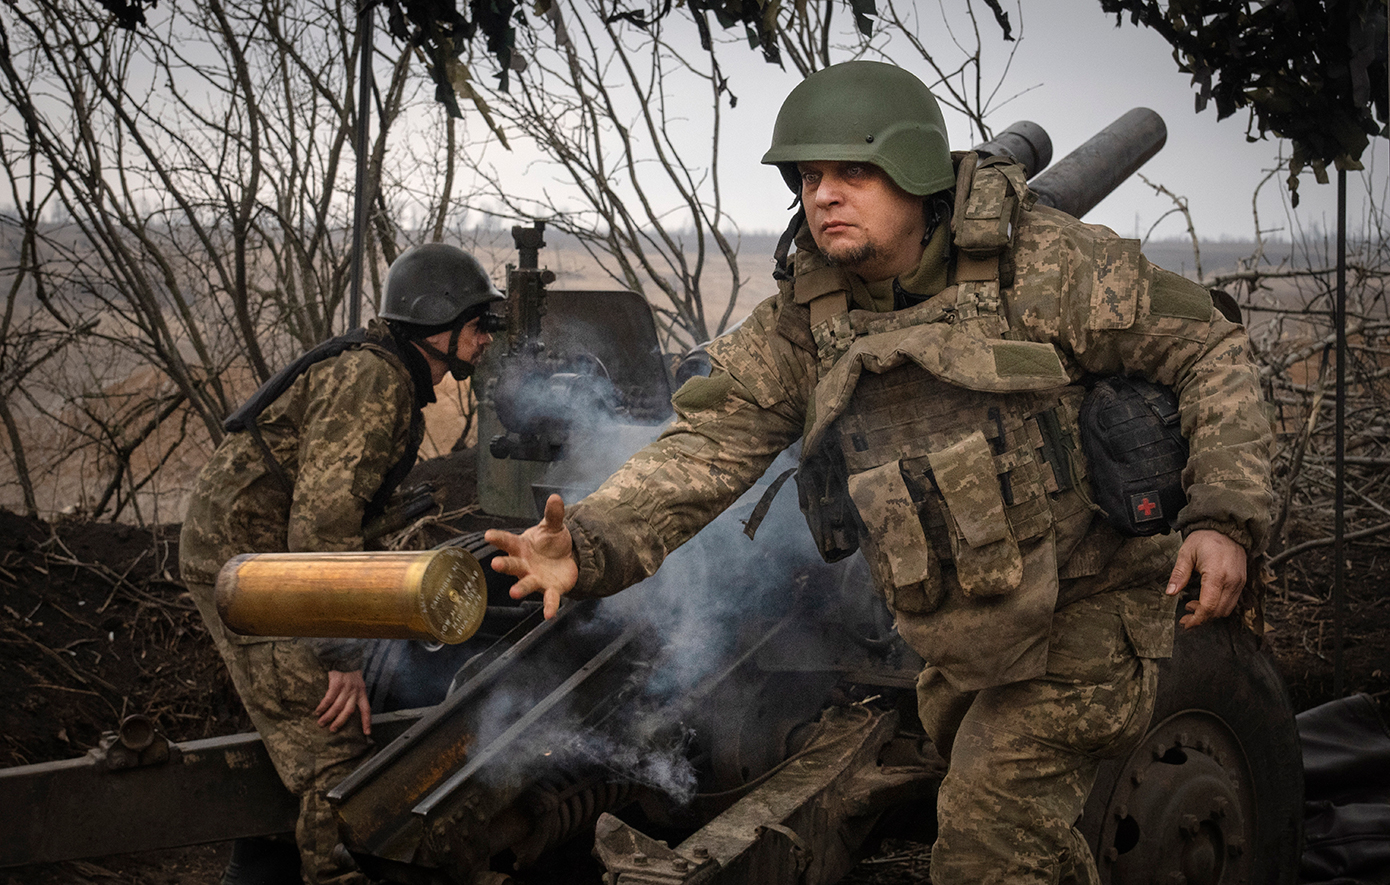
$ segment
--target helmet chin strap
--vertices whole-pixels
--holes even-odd
[[[474,367],[472,363],[457,357],[457,348],[463,326],[458,326],[452,330],[447,353],[440,350],[426,340],[418,338],[415,342],[418,347],[428,355],[444,363],[448,371],[456,381],[463,381],[472,374]]]
[[[774,253],[775,266],[773,277],[777,280],[790,280],[793,276],[787,260],[788,254],[795,237],[806,218],[805,207],[801,203],[799,193],[793,204],[797,210],[780,238]]]

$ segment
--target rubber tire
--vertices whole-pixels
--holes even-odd
[[[1255,635],[1234,616],[1190,630],[1177,626],[1173,658],[1161,662],[1158,697],[1148,736],[1130,756],[1105,763],[1100,773],[1079,826],[1087,838],[1106,885],[1136,885],[1158,880],[1158,871],[1150,866],[1141,874],[1110,874],[1117,858],[1136,846],[1123,844],[1116,837],[1115,821],[1167,802],[1150,796],[1137,810],[1125,807],[1124,800],[1138,798],[1135,774],[1154,764],[1164,736],[1170,739],[1174,728],[1207,732],[1227,746],[1238,744],[1237,760],[1221,753],[1195,760],[1209,772],[1215,765],[1228,772],[1248,771],[1254,806],[1237,810],[1253,819],[1253,850],[1240,862],[1248,866],[1248,881],[1257,885],[1293,885],[1297,882],[1302,846],[1303,816],[1303,771],[1301,750],[1290,698],[1268,650],[1259,648]],[[1178,820],[1140,820],[1128,835],[1130,841],[1180,825]],[[1194,880],[1235,885],[1236,877],[1229,872]]]

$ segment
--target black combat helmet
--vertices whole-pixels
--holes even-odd
[[[806,161],[866,162],[879,167],[905,192],[922,197],[954,186],[955,178],[944,121],[936,99],[924,83],[912,73],[894,65],[869,61],[853,61],[834,65],[809,75],[791,91],[777,114],[771,146],[760,162],[778,167],[791,190],[801,192],[796,163]]]
[[[504,299],[477,260],[470,254],[455,246],[438,242],[411,247],[401,253],[388,269],[379,314],[380,318],[427,328],[449,327],[461,318],[477,315],[488,303]]]
[[[501,329],[500,318],[487,313],[487,305],[504,299],[474,256],[457,247],[439,242],[412,247],[401,253],[388,269],[379,314],[407,339],[412,340],[427,354],[442,361],[456,380],[461,381],[471,375],[474,365],[457,357],[457,348],[463,327],[475,317],[480,317],[479,331],[490,333]],[[425,339],[444,331],[452,332],[445,350],[437,348]]]

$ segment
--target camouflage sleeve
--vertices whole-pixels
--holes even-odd
[[[1270,474],[1273,440],[1272,427],[1261,398],[1258,371],[1252,362],[1245,328],[1227,321],[1214,307],[1209,293],[1197,283],[1150,264],[1139,251],[1139,242],[1112,236],[1077,236],[1063,253],[1064,326],[1072,354],[1086,371],[1099,374],[1134,374],[1173,387],[1179,398],[1182,430],[1190,445],[1189,462],[1183,477],[1189,503],[1179,515],[1177,527],[1185,534],[1203,528],[1219,530],[1252,552],[1263,549],[1274,508]]]
[[[309,638],[298,640],[308,644],[317,660],[327,669],[348,672],[364,669],[366,652],[370,640],[343,638]]]
[[[404,452],[412,407],[412,391],[405,370],[388,362],[385,357],[367,350],[352,350],[315,366],[308,373],[308,391],[300,435],[294,496],[288,522],[288,550],[292,552],[362,550],[363,513],[391,468]]]
[[[710,345],[712,375],[687,381],[672,399],[678,418],[657,440],[636,454],[597,490],[569,510],[567,524],[573,536],[581,574],[572,595],[580,597],[610,595],[655,573],[663,559],[728,507],[761,476],[775,458],[801,435],[811,367],[801,352],[775,332],[779,309],[773,298],[758,306],[738,330]]]

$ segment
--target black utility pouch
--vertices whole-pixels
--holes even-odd
[[[1187,499],[1180,480],[1189,455],[1188,443],[1181,433],[1177,396],[1170,388],[1138,378],[1118,376],[1100,379],[1081,402],[1079,418],[1082,448],[1088,462],[1093,498],[1112,527],[1134,537],[1170,532]]]
[[[859,549],[857,516],[848,491],[848,473],[842,456],[838,451],[828,452],[822,450],[822,457],[806,459],[795,474],[800,506],[822,557],[827,562],[836,562],[849,556]]]

